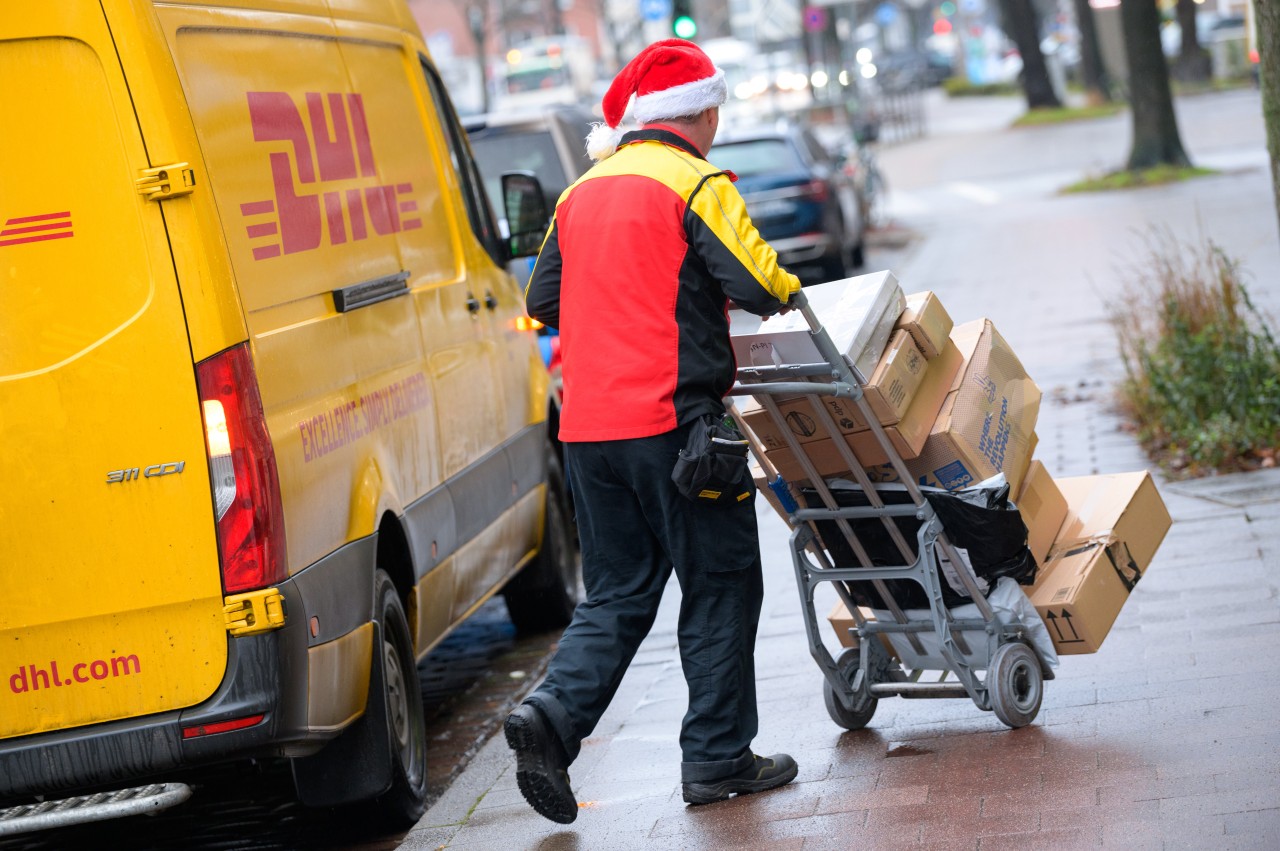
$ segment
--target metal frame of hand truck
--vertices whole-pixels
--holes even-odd
[[[825,362],[768,366],[740,366],[730,396],[752,395],[769,414],[825,508],[799,507],[788,483],[771,467],[758,439],[740,416],[735,416],[788,516],[791,550],[810,649],[825,678],[827,709],[835,722],[851,730],[866,726],[880,697],[946,698],[969,697],[983,711],[993,710],[1010,727],[1025,726],[1038,714],[1044,681],[1054,677],[1018,623],[1002,624],[979,589],[977,579],[952,546],[939,518],[918,487],[866,399],[857,376],[801,293],[792,294],[791,307],[801,312],[809,326],[811,338]],[[816,424],[827,433],[868,502],[868,507],[842,507],[778,409],[777,398],[808,397]],[[839,397],[855,404],[910,497],[910,504],[886,504],[820,397]],[[847,650],[836,660],[822,642],[813,598],[817,585],[830,581],[856,623],[857,651]],[[903,560],[901,565],[875,566],[849,521],[880,518]],[[944,603],[936,565],[939,553],[949,560],[981,617],[956,619]],[[894,600],[884,580],[911,579],[922,586],[929,601],[928,618],[912,617]],[[833,521],[857,557],[860,567],[835,567],[817,532],[816,521]],[[853,600],[850,583],[869,582],[884,601],[893,621],[865,618]],[[879,638],[896,633],[912,648],[917,667],[895,666]],[[911,515],[921,521],[913,552],[893,518]],[[922,639],[928,632],[937,638],[936,650],[927,650]],[[930,671],[942,673],[935,681],[923,680]]]

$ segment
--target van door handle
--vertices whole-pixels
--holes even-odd
[[[498,301],[491,291],[487,291],[484,302],[486,307],[491,311],[495,310],[498,304]]]
[[[473,313],[478,313],[480,306],[480,302],[474,295],[468,294],[466,301],[467,310]]]

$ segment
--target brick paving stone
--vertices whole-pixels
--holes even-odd
[[[993,836],[984,836],[979,843],[979,851],[1024,851],[1028,848],[1052,848],[1056,851],[1063,849],[1085,849],[1101,847],[1101,828],[1083,827],[1075,829],[1037,831],[1033,833],[1008,834]]]
[[[1280,848],[1280,809],[1274,809],[1256,810],[1226,814],[1223,821],[1225,832],[1228,836],[1236,836],[1253,837],[1268,844],[1259,847]]]

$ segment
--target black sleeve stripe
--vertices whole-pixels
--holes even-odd
[[[552,328],[559,329],[559,319],[562,267],[562,258],[559,247],[557,223],[554,216],[541,250],[538,256],[525,292],[526,310],[529,316]]]

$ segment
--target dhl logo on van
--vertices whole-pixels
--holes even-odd
[[[5,221],[4,228],[0,230],[0,246],[12,245],[73,237],[71,212],[67,211],[9,218]]]
[[[274,220],[251,223],[245,227],[250,240],[278,237],[275,241],[252,248],[255,261],[316,249],[326,242],[331,246],[421,227],[421,218],[405,216],[417,212],[417,202],[411,198],[412,183],[379,184],[362,95],[354,93],[306,93],[305,116],[289,94],[282,92],[247,92],[252,131],[256,142],[289,142],[293,153],[277,151],[269,154],[275,198],[241,204],[241,212],[247,219],[274,215]],[[306,194],[298,191],[298,187],[314,186],[316,191]]]

